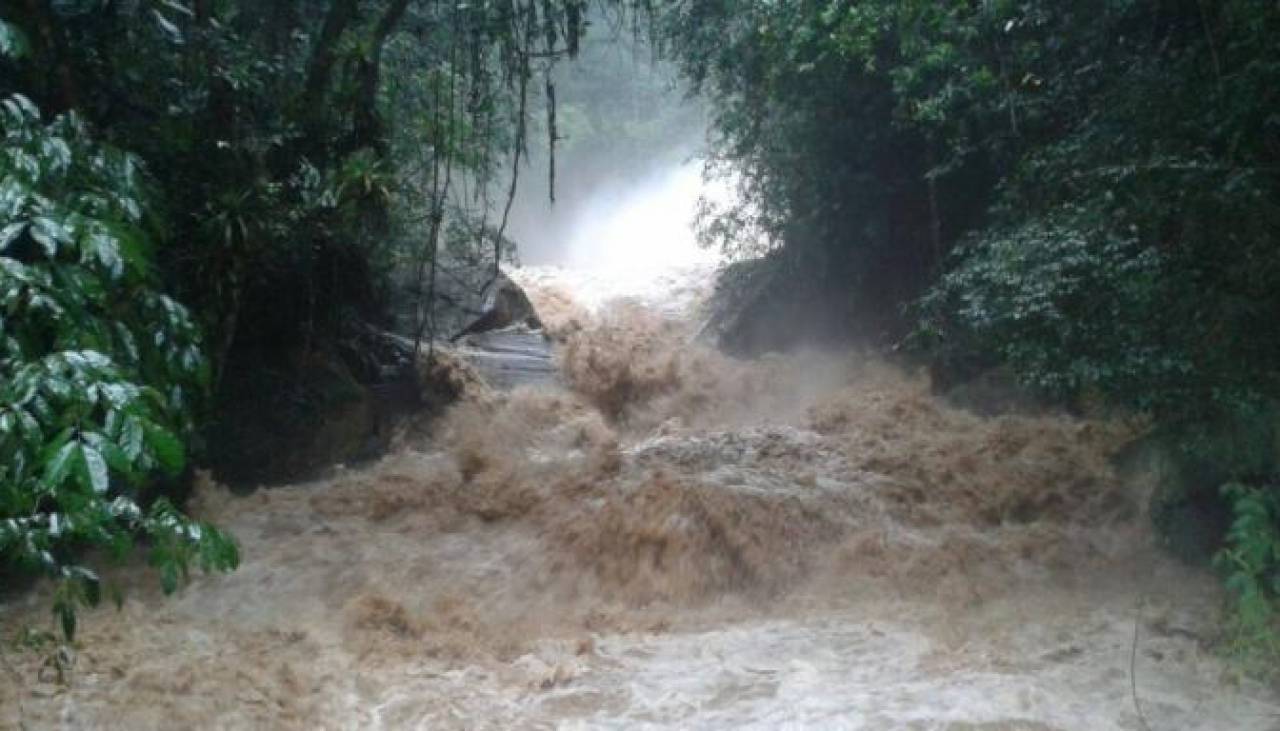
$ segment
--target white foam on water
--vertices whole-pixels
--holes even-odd
[[[1135,618],[1142,633],[1136,663],[1139,700],[1154,731],[1273,731],[1280,728],[1280,704],[1272,690],[1234,679],[1212,648],[1220,596],[1213,576],[1175,566],[1148,549],[1140,516],[1111,521],[1090,498],[1117,495],[1098,444],[1109,442],[1105,426],[1062,419],[986,419],[950,410],[911,378],[846,359],[791,356],[758,363],[727,361],[644,319],[688,320],[711,288],[716,264],[686,229],[698,188],[696,169],[686,168],[583,229],[565,266],[519,269],[513,277],[532,290],[554,291],[588,313],[578,355],[604,383],[576,394],[518,390],[494,404],[462,407],[430,438],[367,468],[340,471],[328,479],[237,497],[205,480],[194,510],[235,533],[245,564],[229,576],[199,577],[177,597],[163,599],[141,565],[107,574],[130,586],[125,607],[85,613],[72,681],[56,683],[36,651],[10,654],[18,674],[0,671],[0,728],[605,729],[892,729],[966,731],[1134,731],[1141,728],[1131,695],[1130,652]],[[596,363],[591,330],[637,324],[636,363]],[[4,628],[48,623],[46,591],[0,609]],[[630,400],[608,419],[588,398],[620,396]],[[638,310],[628,319],[608,316],[619,300]],[[628,331],[597,341],[627,347]]]

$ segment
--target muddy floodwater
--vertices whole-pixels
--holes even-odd
[[[1129,425],[1054,417],[982,417],[945,405],[918,374],[904,373],[858,353],[803,353],[739,362],[694,343],[712,269],[699,263],[633,278],[539,269],[513,272],[537,306],[553,343],[556,378],[506,391],[478,386],[445,418],[405,433],[396,450],[374,465],[335,470],[323,480],[236,496],[202,476],[192,509],[238,537],[245,563],[231,575],[198,577],[176,597],[163,598],[145,570],[128,566],[115,577],[129,586],[124,606],[88,612],[61,678],[41,651],[6,648],[0,675],[0,728],[136,729],[844,729],[1258,731],[1280,728],[1280,702],[1269,690],[1236,677],[1213,651],[1221,597],[1212,576],[1176,565],[1153,550],[1143,510],[1148,485],[1116,475],[1109,457],[1133,435]],[[6,635],[24,626],[48,627],[47,596],[37,590],[0,609]]]

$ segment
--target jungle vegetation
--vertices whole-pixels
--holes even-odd
[[[1277,668],[1276,599],[1280,594],[1280,408],[1280,43],[1280,6],[1265,0],[1001,0],[930,2],[920,0],[714,0],[673,5],[666,19],[666,40],[687,77],[713,101],[713,165],[737,174],[742,202],[729,210],[710,211],[702,233],[732,253],[748,246],[768,253],[769,267],[757,267],[754,277],[806,284],[827,314],[823,336],[850,337],[921,354],[942,384],[963,381],[995,366],[1010,370],[1024,385],[1064,404],[1096,403],[1150,419],[1152,439],[1168,446],[1175,465],[1151,512],[1169,540],[1178,543],[1177,504],[1224,506],[1230,526],[1216,561],[1237,601],[1235,647],[1255,660]]]
[[[482,0],[19,0],[0,9],[0,441],[0,573],[46,575],[61,581],[59,612],[70,635],[76,605],[97,600],[98,580],[83,559],[92,550],[148,549],[172,587],[190,567],[232,568],[235,546],[214,528],[187,521],[178,509],[186,464],[217,448],[219,425],[256,380],[285,402],[307,403],[311,373],[336,360],[368,379],[377,366],[358,362],[365,325],[387,322],[394,271],[409,271],[417,340],[433,338],[431,310],[442,247],[467,248],[476,266],[494,267],[513,251],[505,233],[522,160],[534,146],[554,157],[563,129],[589,126],[583,110],[557,115],[555,61],[577,56],[594,13],[617,20],[614,31],[645,37],[711,105],[710,173],[733,174],[740,202],[702,217],[706,242],[765,263],[747,272],[783,308],[788,292],[803,291],[825,314],[809,335],[908,350],[929,362],[944,384],[1007,368],[1026,386],[1071,407],[1087,402],[1143,416],[1180,465],[1165,502],[1213,497],[1231,516],[1216,562],[1236,599],[1235,645],[1254,661],[1274,663],[1280,575],[1280,410],[1280,43],[1280,7],[1270,0],[790,0]],[[611,131],[597,122],[595,136],[569,144],[609,144]]]
[[[503,230],[518,158],[528,153],[532,95],[554,92],[549,69],[559,59],[576,55],[587,22],[583,0],[458,3],[414,0],[194,0],[23,0],[0,8],[0,83],[4,144],[0,160],[0,577],[45,576],[58,581],[57,613],[68,638],[75,632],[75,607],[98,602],[103,588],[85,557],[145,549],[171,591],[192,567],[231,569],[239,560],[233,542],[213,527],[189,521],[178,509],[192,462],[213,454],[246,403],[260,414],[312,408],[329,370],[372,378],[380,364],[366,362],[361,335],[388,319],[394,269],[411,271],[419,340],[433,336],[429,306],[440,246],[457,238],[494,269],[510,252]]]

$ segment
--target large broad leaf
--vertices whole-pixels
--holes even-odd
[[[21,235],[28,225],[27,221],[17,221],[6,226],[0,230],[0,251],[4,250],[15,240]]]
[[[145,428],[145,436],[147,445],[151,449],[160,465],[168,474],[175,475],[181,471],[185,464],[185,451],[181,441],[173,435],[170,431],[152,423],[146,423]]]
[[[117,279],[124,274],[124,262],[120,254],[117,240],[104,230],[95,230],[88,234],[83,243],[82,260],[87,263],[95,260],[113,279]]]
[[[144,431],[141,421],[136,417],[130,416],[123,420],[119,437],[119,442],[127,458],[135,461],[142,453],[144,445]]]
[[[126,476],[131,476],[135,470],[134,465],[121,447],[99,432],[85,432],[82,436],[86,444],[90,446],[102,456],[111,470]]]
[[[80,445],[80,457],[76,463],[76,471],[78,480],[83,487],[90,489],[97,494],[105,494],[109,487],[109,474],[107,465],[103,456],[99,451],[88,445]]]
[[[77,455],[79,447],[78,442],[68,441],[60,447],[44,465],[44,483],[47,488],[54,489],[60,486],[70,472]]]
[[[56,256],[61,244],[68,244],[74,242],[74,235],[62,222],[46,216],[38,216],[33,219],[30,231],[33,239],[40,244],[47,256],[52,259]]]

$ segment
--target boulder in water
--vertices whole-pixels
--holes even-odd
[[[456,347],[455,353],[468,361],[489,385],[505,390],[524,385],[551,384],[557,379],[549,340],[543,332],[541,320],[528,296],[521,287],[501,272],[491,285],[484,300],[484,312],[450,339]]]
[[[449,339],[454,342],[467,335],[503,329],[520,323],[531,330],[540,330],[542,326],[534,307],[525,292],[504,273],[500,273],[485,293],[483,313]]]

